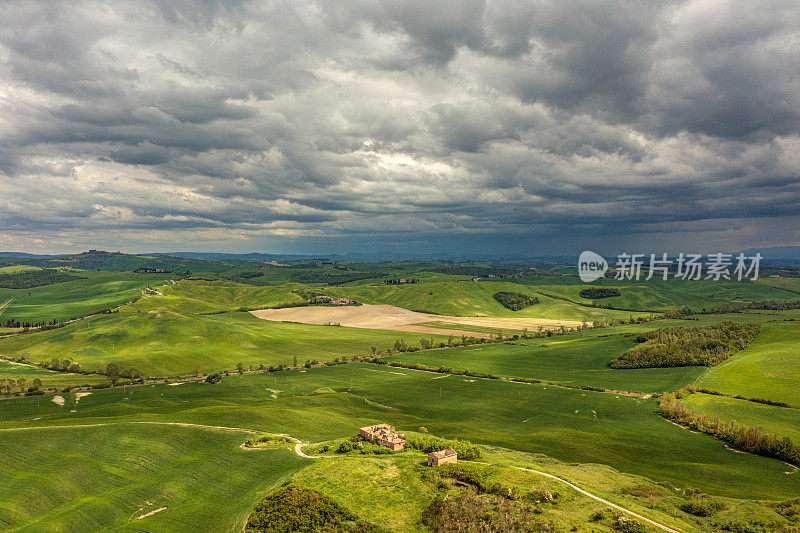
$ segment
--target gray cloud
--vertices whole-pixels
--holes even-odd
[[[756,222],[794,218],[800,211],[800,81],[800,7],[788,1],[758,6],[738,0],[631,2],[496,1],[406,2],[353,0],[337,2],[37,2],[0,5],[0,184],[0,241],[31,249],[34,238],[54,249],[104,242],[110,235],[122,244],[161,242],[168,248],[194,242],[209,248],[287,246],[299,249],[312,243],[381,243],[420,246],[423,241],[466,244],[471,234],[477,247],[510,246],[514,236],[547,246],[571,233],[633,242],[642,234],[682,235],[686,242],[717,244],[710,230],[738,227],[742,245],[799,242],[789,225]]]

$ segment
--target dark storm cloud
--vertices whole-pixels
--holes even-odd
[[[443,239],[461,234],[559,236],[576,230],[586,235],[691,234],[691,223],[713,228],[737,227],[750,238],[768,238],[789,243],[800,239],[784,225],[755,224],[752,220],[790,218],[800,213],[800,80],[800,9],[794,1],[758,5],[741,1],[467,1],[449,2],[344,0],[337,2],[9,2],[0,6],[0,184],[0,242],[28,243],[35,236],[55,247],[113,230],[127,243],[179,231],[182,239],[201,238],[210,248],[235,236],[246,247],[274,238],[364,238],[364,242],[412,233]]]

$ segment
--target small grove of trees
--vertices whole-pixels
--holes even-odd
[[[222,381],[222,377],[221,373],[217,372],[210,374],[206,377],[205,381],[208,383],[214,384],[218,383]]]
[[[0,378],[0,392],[6,396],[11,396],[14,394],[20,394],[33,395],[43,393],[39,390],[42,385],[40,378],[34,378],[28,388],[28,382],[26,378],[20,378],[16,380],[9,378]]]
[[[56,269],[43,269],[41,270],[31,270],[23,271],[7,274],[0,274],[0,288],[23,289],[82,279],[87,278],[66,274]]]
[[[664,328],[641,334],[637,339],[640,344],[627,350],[609,364],[613,368],[638,368],[688,366],[696,365],[705,366],[712,366],[720,363],[733,353],[746,347],[759,331],[759,325],[725,321],[714,325],[689,328]]]
[[[105,370],[105,374],[110,380],[112,385],[116,385],[120,378],[126,378],[133,381],[142,379],[142,375],[137,369],[133,368],[122,370],[117,364],[112,362],[107,364]]]
[[[580,296],[587,299],[599,299],[620,296],[621,292],[618,288],[610,287],[588,287],[583,289],[579,293]]]
[[[516,311],[520,310],[535,304],[539,303],[539,299],[535,297],[526,295],[520,293],[507,291],[501,291],[493,294],[493,298],[505,307],[511,310]]]
[[[362,533],[378,533],[380,529],[367,522],[361,520],[348,510],[326,495],[311,489],[290,485],[273,492],[258,503],[248,518],[245,530],[256,532],[291,531],[350,531]]]
[[[406,435],[406,448],[418,450],[425,453],[429,453],[447,448],[450,448],[456,451],[459,459],[466,460],[480,460],[482,456],[481,450],[474,444],[466,440],[449,440],[434,436],[428,435]]]
[[[794,444],[790,438],[766,433],[763,429],[744,426],[735,421],[724,421],[717,417],[712,418],[691,409],[679,400],[686,394],[683,390],[676,393],[666,393],[661,396],[659,406],[659,413],[666,418],[693,430],[712,435],[726,442],[737,449],[750,453],[780,460],[796,466],[800,466],[800,447]]]

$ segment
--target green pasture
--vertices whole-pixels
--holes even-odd
[[[52,388],[61,388],[69,386],[82,385],[93,385],[101,383],[107,383],[108,379],[104,376],[90,375],[85,375],[53,371],[41,368],[31,365],[25,365],[11,362],[0,359],[0,379],[15,379],[13,380],[26,379],[25,388],[33,386],[33,380],[37,378],[41,380],[43,389]]]
[[[445,315],[458,316],[531,317],[593,322],[614,319],[626,319],[640,314],[621,311],[591,308],[560,300],[547,297],[537,292],[534,287],[508,282],[474,282],[466,280],[463,281],[443,281],[398,285],[385,285],[381,284],[325,288],[325,292],[333,296],[345,296],[363,303],[374,304],[389,304],[408,309]],[[540,303],[518,311],[507,309],[495,300],[492,295],[501,291],[519,292],[539,299]]]
[[[203,373],[235,369],[239,361],[247,367],[292,365],[295,357],[300,364],[308,360],[328,361],[343,357],[370,354],[372,342],[381,350],[386,350],[401,336],[398,332],[266,321],[257,318],[246,312],[234,312],[206,315],[182,314],[184,301],[168,297],[153,296],[125,307],[118,313],[93,317],[57,329],[0,339],[0,354],[14,358],[26,357],[33,362],[48,361],[54,357],[70,358],[87,370],[102,371],[110,361],[124,369],[136,368],[145,376],[185,375],[194,372],[196,364]],[[428,335],[402,332],[402,337],[415,344]]]
[[[527,280],[523,281],[534,290],[544,294],[562,297],[583,304],[609,305],[614,308],[656,312],[685,306],[695,309],[711,308],[727,304],[735,304],[761,300],[774,299],[789,301],[799,299],[798,294],[790,292],[779,286],[749,281],[716,281],[706,280],[688,281],[673,279],[664,280],[656,279],[646,280],[642,279],[637,282],[607,280],[589,285],[580,283],[570,284],[533,284]],[[609,286],[619,288],[621,295],[597,300],[582,298],[579,293],[583,288]]]
[[[729,358],[718,366],[709,369],[696,381],[698,386],[712,389],[729,394],[740,395],[750,398],[761,398],[784,402],[794,405],[800,405],[800,388],[797,381],[800,376],[800,322],[794,321],[764,323],[761,331],[747,348]]]
[[[760,427],[766,432],[791,438],[793,442],[800,443],[800,409],[773,406],[727,397],[697,393],[686,397],[683,401],[691,408],[710,417],[717,417],[723,420],[732,420],[749,427]]]
[[[147,286],[159,286],[175,275],[166,274],[136,274],[132,272],[81,272],[82,279],[27,289],[0,289],[0,321],[11,319],[34,322],[54,320],[58,322],[85,315],[107,308],[112,308],[142,295],[141,289]]]
[[[96,427],[59,427],[0,431],[0,524],[3,530],[43,532],[106,530],[121,531],[241,531],[248,514],[259,499],[305,464],[289,449],[249,451],[239,447],[247,436],[244,432],[226,432],[180,426],[113,423]],[[163,507],[167,508],[147,517],[138,518]]]
[[[8,265],[10,266],[0,267],[0,275],[14,274],[15,273],[28,271],[35,270],[42,270],[38,267],[27,265]]]
[[[390,357],[388,361],[419,363],[431,366],[486,373],[504,377],[536,379],[570,385],[586,385],[603,387],[608,389],[654,393],[674,390],[693,382],[704,370],[699,367],[625,369],[611,369],[607,364],[623,352],[637,344],[633,334],[616,334],[601,330],[577,334],[496,344],[469,346],[405,353]]]
[[[592,520],[592,516],[604,506],[559,482],[535,472],[516,469],[520,467],[556,475],[619,505],[680,531],[747,531],[751,528],[766,527],[776,530],[787,525],[787,520],[765,505],[752,501],[715,497],[725,508],[711,516],[701,518],[687,513],[680,508],[687,501],[678,491],[643,477],[623,473],[602,464],[566,463],[538,454],[532,454],[493,447],[483,447],[483,462],[490,465],[473,466],[488,477],[487,484],[497,483],[505,488],[513,488],[524,502],[529,493],[558,495],[552,502],[539,502],[537,521],[553,524],[557,531],[615,532],[608,512],[604,520]],[[419,518],[437,495],[436,470],[426,467],[424,454],[409,450],[389,455],[366,456],[353,452],[344,456],[331,452],[322,455],[334,458],[314,461],[293,476],[292,483],[325,493],[359,515],[393,531],[430,531],[419,524]],[[445,489],[448,498],[458,498],[460,493]],[[338,441],[331,441],[329,445],[336,447]]]
[[[683,487],[697,487],[711,493],[738,497],[776,499],[800,496],[796,474],[787,475],[785,465],[777,461],[733,452],[713,437],[692,433],[665,421],[655,413],[656,401],[604,393],[450,376],[358,363],[316,369],[224,377],[221,384],[185,383],[177,386],[161,385],[102,390],[61,407],[53,403],[29,398],[0,402],[0,427],[30,424],[75,424],[96,422],[157,420],[246,427],[268,432],[287,433],[311,442],[349,436],[365,424],[384,421],[403,429],[413,430],[424,425],[433,434],[529,452],[543,453],[567,462],[604,463],[624,472],[641,475]],[[36,422],[20,422],[37,418]]]

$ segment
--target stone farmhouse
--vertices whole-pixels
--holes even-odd
[[[452,449],[448,448],[443,450],[432,452],[428,454],[428,466],[432,466],[436,467],[442,464],[449,463],[457,463],[457,453]]]
[[[396,432],[394,426],[387,424],[379,424],[360,428],[360,436],[366,440],[373,442],[386,447],[394,451],[403,450],[405,446],[404,434],[400,434]]]

